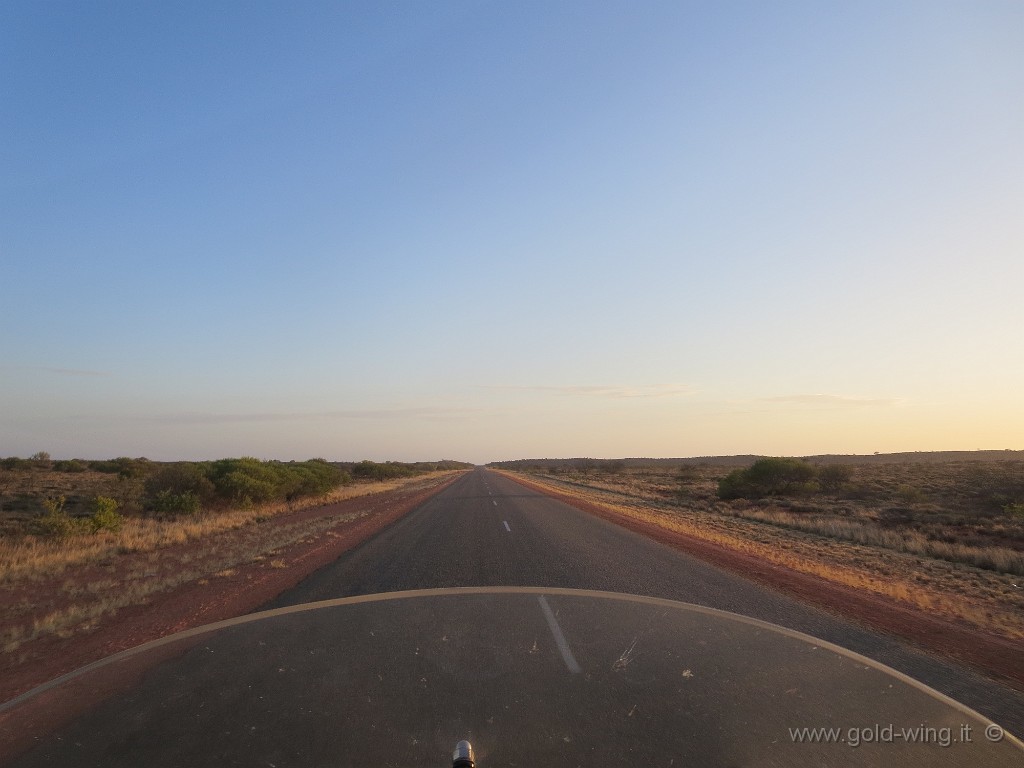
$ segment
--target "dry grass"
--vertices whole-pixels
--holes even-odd
[[[4,536],[0,541],[0,586],[24,581],[49,579],[68,568],[106,561],[119,555],[154,551],[171,546],[204,539],[216,534],[259,523],[283,513],[321,506],[352,498],[415,485],[424,478],[407,478],[370,483],[361,483],[336,489],[327,495],[291,503],[279,502],[238,510],[171,519],[132,517],[126,519],[120,531],[60,539],[32,535]]]
[[[279,551],[297,543],[309,542],[322,535],[337,535],[328,529],[363,516],[366,512],[304,516],[299,519],[263,524],[282,513],[323,506],[346,499],[398,490],[412,490],[436,485],[450,478],[451,472],[439,472],[426,476],[356,484],[297,505],[276,504],[179,520],[128,518],[120,532],[53,540],[34,536],[6,537],[0,543],[0,650],[11,654],[27,642],[48,635],[64,637],[93,628],[104,617],[186,583],[236,576],[241,566],[256,563],[275,570],[289,567]]]
[[[1024,575],[1024,553],[1008,547],[995,545],[984,547],[968,544],[938,540],[916,530],[890,530],[869,522],[824,516],[813,516],[776,509],[749,508],[731,510],[725,513],[786,528],[819,534],[830,538],[928,557],[969,564],[986,569],[1009,574]]]
[[[1010,638],[1024,638],[1024,535],[1024,522],[1000,511],[985,493],[981,476],[1002,489],[1016,481],[1018,468],[906,465],[857,467],[854,487],[838,495],[776,500],[723,502],[717,498],[717,480],[729,470],[704,466],[681,481],[675,468],[635,469],[612,475],[530,473],[530,479],[624,515],[761,558],[766,561],[895,600],[928,612],[944,615]]]

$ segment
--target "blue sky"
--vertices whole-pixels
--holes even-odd
[[[1016,2],[373,3],[4,3],[0,11],[0,261],[5,291],[0,316],[0,455],[137,456],[164,459],[226,456],[489,460],[530,456],[668,456],[1024,447],[1024,367],[1020,293],[1024,272],[1024,6]]]

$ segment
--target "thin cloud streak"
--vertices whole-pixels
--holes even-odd
[[[34,366],[2,365],[0,369],[11,371],[30,371],[41,372],[64,376],[85,376],[89,377],[102,376],[109,376],[109,372],[84,369],[79,369],[45,366]]]
[[[890,407],[898,405],[904,402],[899,398],[867,398],[820,394],[800,394],[793,395],[758,398],[756,402],[771,403],[790,403],[800,405],[852,408],[867,407]]]
[[[385,419],[419,418],[445,420],[468,418],[480,415],[483,409],[420,407],[411,408],[351,410],[312,412],[215,413],[189,412],[143,416],[136,417],[135,420],[151,423],[188,425],[254,423],[308,421],[322,421],[356,419],[368,420]]]
[[[688,385],[672,385],[640,386],[608,386],[586,385],[562,386],[538,385],[494,385],[481,387],[486,389],[508,391],[541,392],[549,392],[565,396],[578,396],[617,399],[652,398],[662,398],[696,394],[696,390]]]

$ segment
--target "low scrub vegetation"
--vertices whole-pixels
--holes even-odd
[[[351,466],[317,459],[301,462],[276,462],[244,457],[207,462],[156,463],[145,459],[116,459],[99,462],[70,459],[85,468],[37,457],[0,460],[0,655],[12,660],[25,643],[50,634],[65,638],[94,627],[103,617],[184,583],[229,575],[233,568],[267,560],[271,569],[289,567],[279,549],[312,542],[318,535],[335,536],[332,528],[360,519],[380,502],[337,508],[334,503],[392,491],[414,492],[446,481],[450,474],[433,470],[461,469],[470,465],[446,461],[404,466],[403,477],[383,480],[352,477]]]
[[[764,458],[757,461],[748,468],[732,471],[719,481],[718,494],[722,499],[748,498],[757,499],[769,496],[805,494],[821,488],[818,482],[819,472],[816,467],[800,459],[788,458]]]
[[[121,457],[101,460],[67,459],[53,460],[47,452],[40,452],[28,458],[8,457],[0,460],[0,536],[9,541],[25,536],[65,539],[114,530],[126,520],[145,519],[172,520],[280,504],[288,507],[323,497],[353,483],[372,483],[414,477],[425,473],[470,468],[469,464],[450,460],[411,463],[362,461],[357,463],[329,462],[323,459],[284,462],[245,457],[196,462],[155,462],[143,457]]]
[[[144,506],[148,511],[164,514],[196,514],[201,508],[213,506],[246,508],[256,504],[277,500],[289,501],[303,497],[321,495],[337,487],[351,482],[351,476],[321,459],[287,463],[245,457],[216,460],[212,462],[183,462],[162,466],[145,480]]]
[[[354,477],[379,480],[402,477],[409,477],[419,473],[412,466],[396,462],[379,463],[368,460],[364,460],[352,466],[351,471]]]
[[[1024,637],[1024,460],[1019,452],[1006,452],[1007,459],[939,461],[925,453],[916,463],[907,453],[887,463],[884,456],[862,457],[860,464],[852,457],[788,458],[750,457],[743,467],[726,460],[676,460],[644,465],[641,460],[628,460],[622,472],[600,472],[581,463],[548,464],[546,460],[523,462],[517,466],[565,493],[580,495],[626,514],[792,568],[953,616],[1013,637]]]
[[[149,475],[131,477],[93,469],[69,474],[52,467],[0,468],[0,585],[57,578],[63,570],[91,563],[106,562],[123,555],[156,551],[266,522],[275,516],[415,483],[419,478],[355,482],[343,467],[318,459],[302,462],[271,462],[242,458],[210,462],[144,463]],[[423,477],[425,484],[437,482],[436,477]],[[124,470],[126,463],[116,461]]]
[[[66,538],[73,535],[84,534],[96,534],[102,531],[119,531],[124,520],[117,511],[117,502],[113,499],[101,496],[95,497],[91,504],[91,513],[86,517],[72,517],[65,509],[66,500],[63,495],[55,498],[47,499],[43,502],[46,511],[36,520],[36,529],[40,534],[57,538]]]
[[[590,476],[582,471],[559,475],[562,479],[608,489],[644,489],[642,493],[672,507],[736,517],[840,540],[960,563],[1014,575],[1024,575],[1024,461],[920,462],[817,464],[801,458],[762,457],[734,470],[720,464],[682,463],[673,468],[665,465],[631,467],[619,475]],[[554,474],[539,468],[539,474]]]

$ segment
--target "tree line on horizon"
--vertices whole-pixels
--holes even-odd
[[[585,474],[594,473],[618,473],[627,469],[646,468],[672,468],[688,466],[727,467],[746,468],[763,459],[783,458],[756,454],[739,454],[741,455],[664,458],[630,457],[614,458],[575,457],[561,458],[531,458],[490,462],[485,466],[516,471],[578,472]],[[788,457],[815,464],[929,463],[953,461],[1019,461],[1024,459],[1024,450],[1004,449],[999,450],[951,451],[923,451],[863,454],[822,454],[797,457]]]

